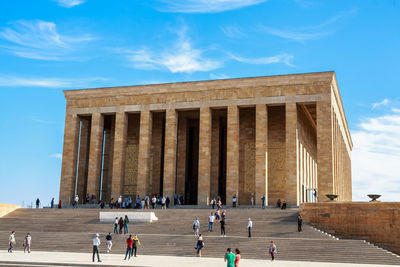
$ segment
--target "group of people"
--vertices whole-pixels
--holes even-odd
[[[135,201],[130,197],[125,197],[119,196],[117,200],[115,200],[112,197],[109,203],[109,206],[111,209],[116,208],[121,208],[132,209],[130,208],[139,209],[150,209],[150,206],[153,210],[154,209],[159,205],[163,209],[169,208],[170,202],[170,200],[168,196],[163,196],[155,194],[152,195],[148,194],[142,198],[138,194]]]
[[[29,253],[31,252],[31,248],[32,240],[31,234],[29,232],[25,235],[23,245],[24,249],[24,253],[28,252]],[[8,253],[12,253],[13,252],[13,248],[16,246],[16,242],[15,231],[12,231],[9,237],[8,242],[9,247],[8,249]]]
[[[122,229],[124,229],[124,234],[127,234],[129,232],[128,229],[129,219],[127,215],[126,214],[124,218],[120,217],[119,220],[117,216],[115,219],[114,224],[114,233],[117,234],[122,234]]]
[[[239,267],[239,264],[241,257],[240,251],[237,247],[234,254],[231,248],[227,248],[227,250],[225,254],[224,261],[227,262],[227,267]],[[277,247],[274,241],[270,241],[270,243],[268,247],[268,253],[271,257],[271,261],[274,261],[277,251]]]
[[[137,257],[137,248],[140,243],[139,239],[138,239],[137,235],[135,235],[129,234],[129,236],[126,241],[126,246],[127,244],[124,261],[128,258],[128,261],[132,256]],[[99,248],[101,244],[100,235],[97,233],[93,239],[93,246],[92,259],[93,263],[95,260],[95,256],[97,256],[98,263],[99,262],[101,262]],[[112,237],[111,233],[108,233],[108,234],[105,239],[106,239],[106,244],[107,252],[108,254],[111,250],[113,245],[112,241]]]

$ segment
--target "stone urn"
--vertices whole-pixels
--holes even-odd
[[[334,201],[338,196],[339,195],[331,194],[326,194],[326,198],[327,197],[331,200],[329,201]]]
[[[369,194],[368,197],[372,199],[371,200],[370,202],[374,202],[377,201],[378,198],[382,196],[378,194]]]

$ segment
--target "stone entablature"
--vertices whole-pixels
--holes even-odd
[[[352,143],[334,72],[317,73],[178,83],[63,91],[67,100],[66,121],[60,197],[68,203],[73,194],[102,196],[107,201],[112,197],[151,193],[168,195],[172,199],[174,194],[184,195],[186,204],[208,204],[211,198],[221,196],[228,204],[234,194],[239,195],[240,204],[248,204],[252,195],[258,204],[262,195],[266,195],[268,203],[273,204],[278,199],[285,200],[291,205],[314,201],[313,190],[317,190],[321,201],[326,193],[338,193],[340,200],[351,200],[351,166],[350,155]]]

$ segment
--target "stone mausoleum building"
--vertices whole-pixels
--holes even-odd
[[[326,194],[338,194],[338,201],[352,201],[351,160],[350,155],[353,146],[334,72],[302,74],[163,84],[63,91],[67,100],[60,194],[63,203],[70,203],[76,193],[82,201],[87,195],[96,195],[96,201],[115,199],[120,195],[135,198],[137,194],[143,197],[146,193],[166,195],[173,201],[174,194],[183,195],[185,204],[198,205],[208,204],[212,198],[220,196],[223,202],[232,203],[232,198],[236,193],[240,204],[248,205],[253,194],[257,205],[261,202],[260,198],[265,194],[268,205],[275,205],[278,199],[285,200],[290,206],[306,202],[327,201]]]

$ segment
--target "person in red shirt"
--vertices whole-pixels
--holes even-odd
[[[239,265],[239,262],[241,258],[240,251],[237,247],[235,250],[236,254],[236,257],[234,262],[235,266],[236,267],[240,266]]]
[[[129,235],[129,236],[126,242],[127,243],[127,247],[125,257],[124,259],[125,261],[128,255],[128,260],[129,260],[132,254],[133,242],[132,235]]]

